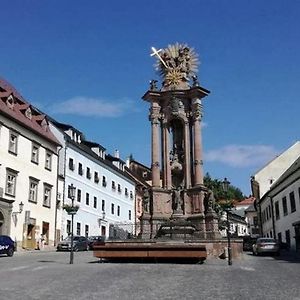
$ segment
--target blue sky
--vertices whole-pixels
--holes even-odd
[[[0,52],[0,76],[9,81],[27,100],[59,121],[71,124],[83,132],[87,139],[99,142],[112,154],[116,148],[124,160],[131,152],[135,159],[149,166],[150,160],[150,124],[148,120],[148,105],[140,99],[149,87],[149,80],[158,78],[153,66],[155,62],[150,55],[150,47],[163,48],[176,42],[186,43],[198,53],[201,62],[198,75],[201,85],[212,92],[204,101],[203,147],[204,151],[204,171],[219,179],[226,177],[246,194],[250,194],[250,176],[270,160],[290,146],[299,139],[300,83],[300,1],[223,0],[149,1],[39,1],[1,1]]]

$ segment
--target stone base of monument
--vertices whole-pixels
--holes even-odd
[[[155,261],[155,262],[168,260],[183,261],[189,261],[201,263],[207,258],[206,246],[202,244],[185,242],[179,243],[170,242],[138,241],[135,242],[131,241],[114,241],[110,242],[107,242],[103,245],[95,246],[94,251],[94,257],[111,261],[126,261],[130,260]]]

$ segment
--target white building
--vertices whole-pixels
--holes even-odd
[[[57,150],[59,143],[49,129],[47,118],[41,114],[33,107],[9,84],[5,80],[0,80],[0,234],[5,234],[10,236],[17,242],[19,247],[30,249],[35,249],[42,234],[47,245],[53,246],[56,234],[56,206],[57,184],[57,163],[58,161]]]
[[[277,238],[279,241],[287,244],[288,248],[300,252],[300,156],[281,177],[272,185],[270,190],[264,195],[260,201],[262,209],[261,214],[263,232],[263,236]]]
[[[271,209],[272,205],[268,198],[265,198],[264,201],[260,201],[263,197],[270,189],[272,185],[296,160],[300,155],[300,142],[298,141],[286,150],[281,154],[275,158],[253,175],[251,179],[251,187],[253,196],[256,198],[256,202],[258,213],[258,221],[260,230],[260,234],[268,232],[269,236],[273,235],[272,230]],[[264,213],[265,222],[262,222],[261,217],[263,216],[263,211]]]
[[[74,234],[86,236],[99,235],[104,235],[111,238],[115,237],[121,232],[132,233],[135,216],[134,210],[135,188],[134,181],[124,172],[125,164],[119,157],[118,152],[113,156],[106,155],[105,150],[102,146],[96,143],[85,140],[82,133],[72,126],[56,122],[52,119],[51,126],[51,130],[63,146],[63,150],[59,152],[59,176],[64,177],[63,198],[62,205],[71,204],[71,199],[68,198],[68,188],[72,183],[76,190],[76,196],[74,201],[74,205],[78,205],[79,209],[74,218]],[[61,237],[64,238],[71,232],[71,216],[68,215],[65,210],[61,210]]]

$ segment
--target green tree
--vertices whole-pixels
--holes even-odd
[[[224,192],[222,185],[223,181],[224,180],[214,179],[212,178],[209,173],[206,173],[204,177],[204,185],[209,189],[213,191],[215,198],[217,202],[221,200],[231,200],[240,201],[246,198],[245,196],[239,188],[234,186],[230,184],[227,192]]]

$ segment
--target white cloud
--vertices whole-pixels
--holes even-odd
[[[117,101],[109,101],[101,99],[95,98],[84,97],[78,96],[80,97],[75,97],[68,100],[57,103],[50,108],[51,112],[58,114],[69,114],[90,117],[88,116],[101,117],[118,117],[122,115],[130,110],[133,111],[133,102],[129,100]]]
[[[272,146],[264,145],[228,145],[219,149],[211,150],[205,153],[204,160],[211,162],[220,162],[224,164],[228,165],[232,167],[246,167],[263,165],[278,155],[278,151]]]

